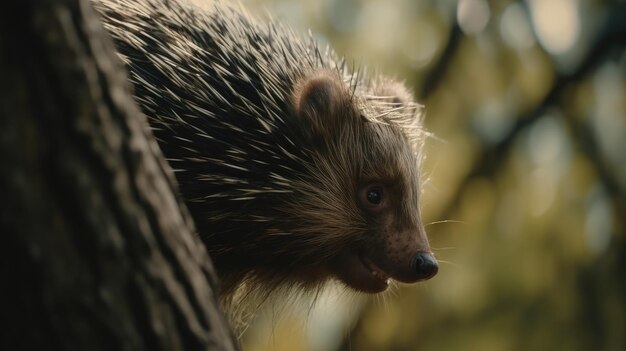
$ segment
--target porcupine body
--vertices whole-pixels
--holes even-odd
[[[182,194],[222,281],[222,299],[228,303],[236,293],[250,294],[270,292],[279,289],[306,289],[318,287],[330,279],[336,279],[357,291],[377,292],[386,290],[390,277],[405,283],[431,278],[437,270],[419,215],[421,129],[419,108],[403,85],[385,78],[354,74],[329,50],[321,51],[313,39],[302,39],[277,23],[259,24],[241,11],[218,0],[208,12],[174,0],[94,0],[129,72],[136,100],[149,120],[163,153],[174,171]]]

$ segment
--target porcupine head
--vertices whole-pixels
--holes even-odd
[[[293,290],[306,291],[318,289],[330,280],[338,281],[352,290],[369,293],[386,291],[391,280],[408,283],[429,279],[437,273],[438,265],[431,252],[420,216],[420,163],[424,132],[420,124],[421,107],[412,101],[411,95],[403,85],[392,80],[379,77],[361,86],[347,83],[334,70],[317,70],[304,75],[294,87],[290,102],[294,119],[300,123],[295,128],[302,131],[297,142],[307,155],[303,172],[289,181],[291,193],[273,209],[275,216],[260,237],[254,240],[256,253],[247,252],[241,256],[241,270],[229,276],[228,267],[221,267],[225,284],[225,299],[238,295],[235,291],[262,299],[269,290],[279,290],[291,294]]]

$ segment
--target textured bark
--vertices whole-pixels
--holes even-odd
[[[0,349],[93,350],[233,350],[238,347],[219,309],[214,271],[202,244],[194,235],[193,224],[175,194],[174,181],[147,126],[147,122],[133,102],[123,69],[114,57],[114,50],[88,0],[44,0],[40,1],[1,1],[0,8],[0,193],[2,200],[0,215]]]

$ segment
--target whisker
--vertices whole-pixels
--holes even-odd
[[[442,220],[440,221],[436,221],[425,224],[425,227],[436,224],[452,223],[459,224],[463,224],[467,225],[469,223],[465,221],[455,220]]]
[[[386,311],[387,310],[388,310],[390,305],[397,295],[395,289],[395,285],[393,281],[391,281],[389,286],[386,292],[382,294],[382,298],[385,304],[384,306]]]
[[[382,298],[380,294],[376,294],[374,299],[375,307],[377,308],[381,308],[383,306],[382,302]]]
[[[380,307],[385,311],[388,310],[388,301],[386,298],[385,294],[378,294],[379,299],[380,303]]]
[[[442,247],[438,248],[432,247],[431,248],[432,251],[438,251],[451,250],[455,250],[458,248],[456,247]]]

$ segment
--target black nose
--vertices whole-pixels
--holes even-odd
[[[438,270],[438,265],[436,260],[432,254],[423,252],[418,252],[415,256],[413,260],[413,268],[419,280],[426,280],[431,278],[437,274]]]

